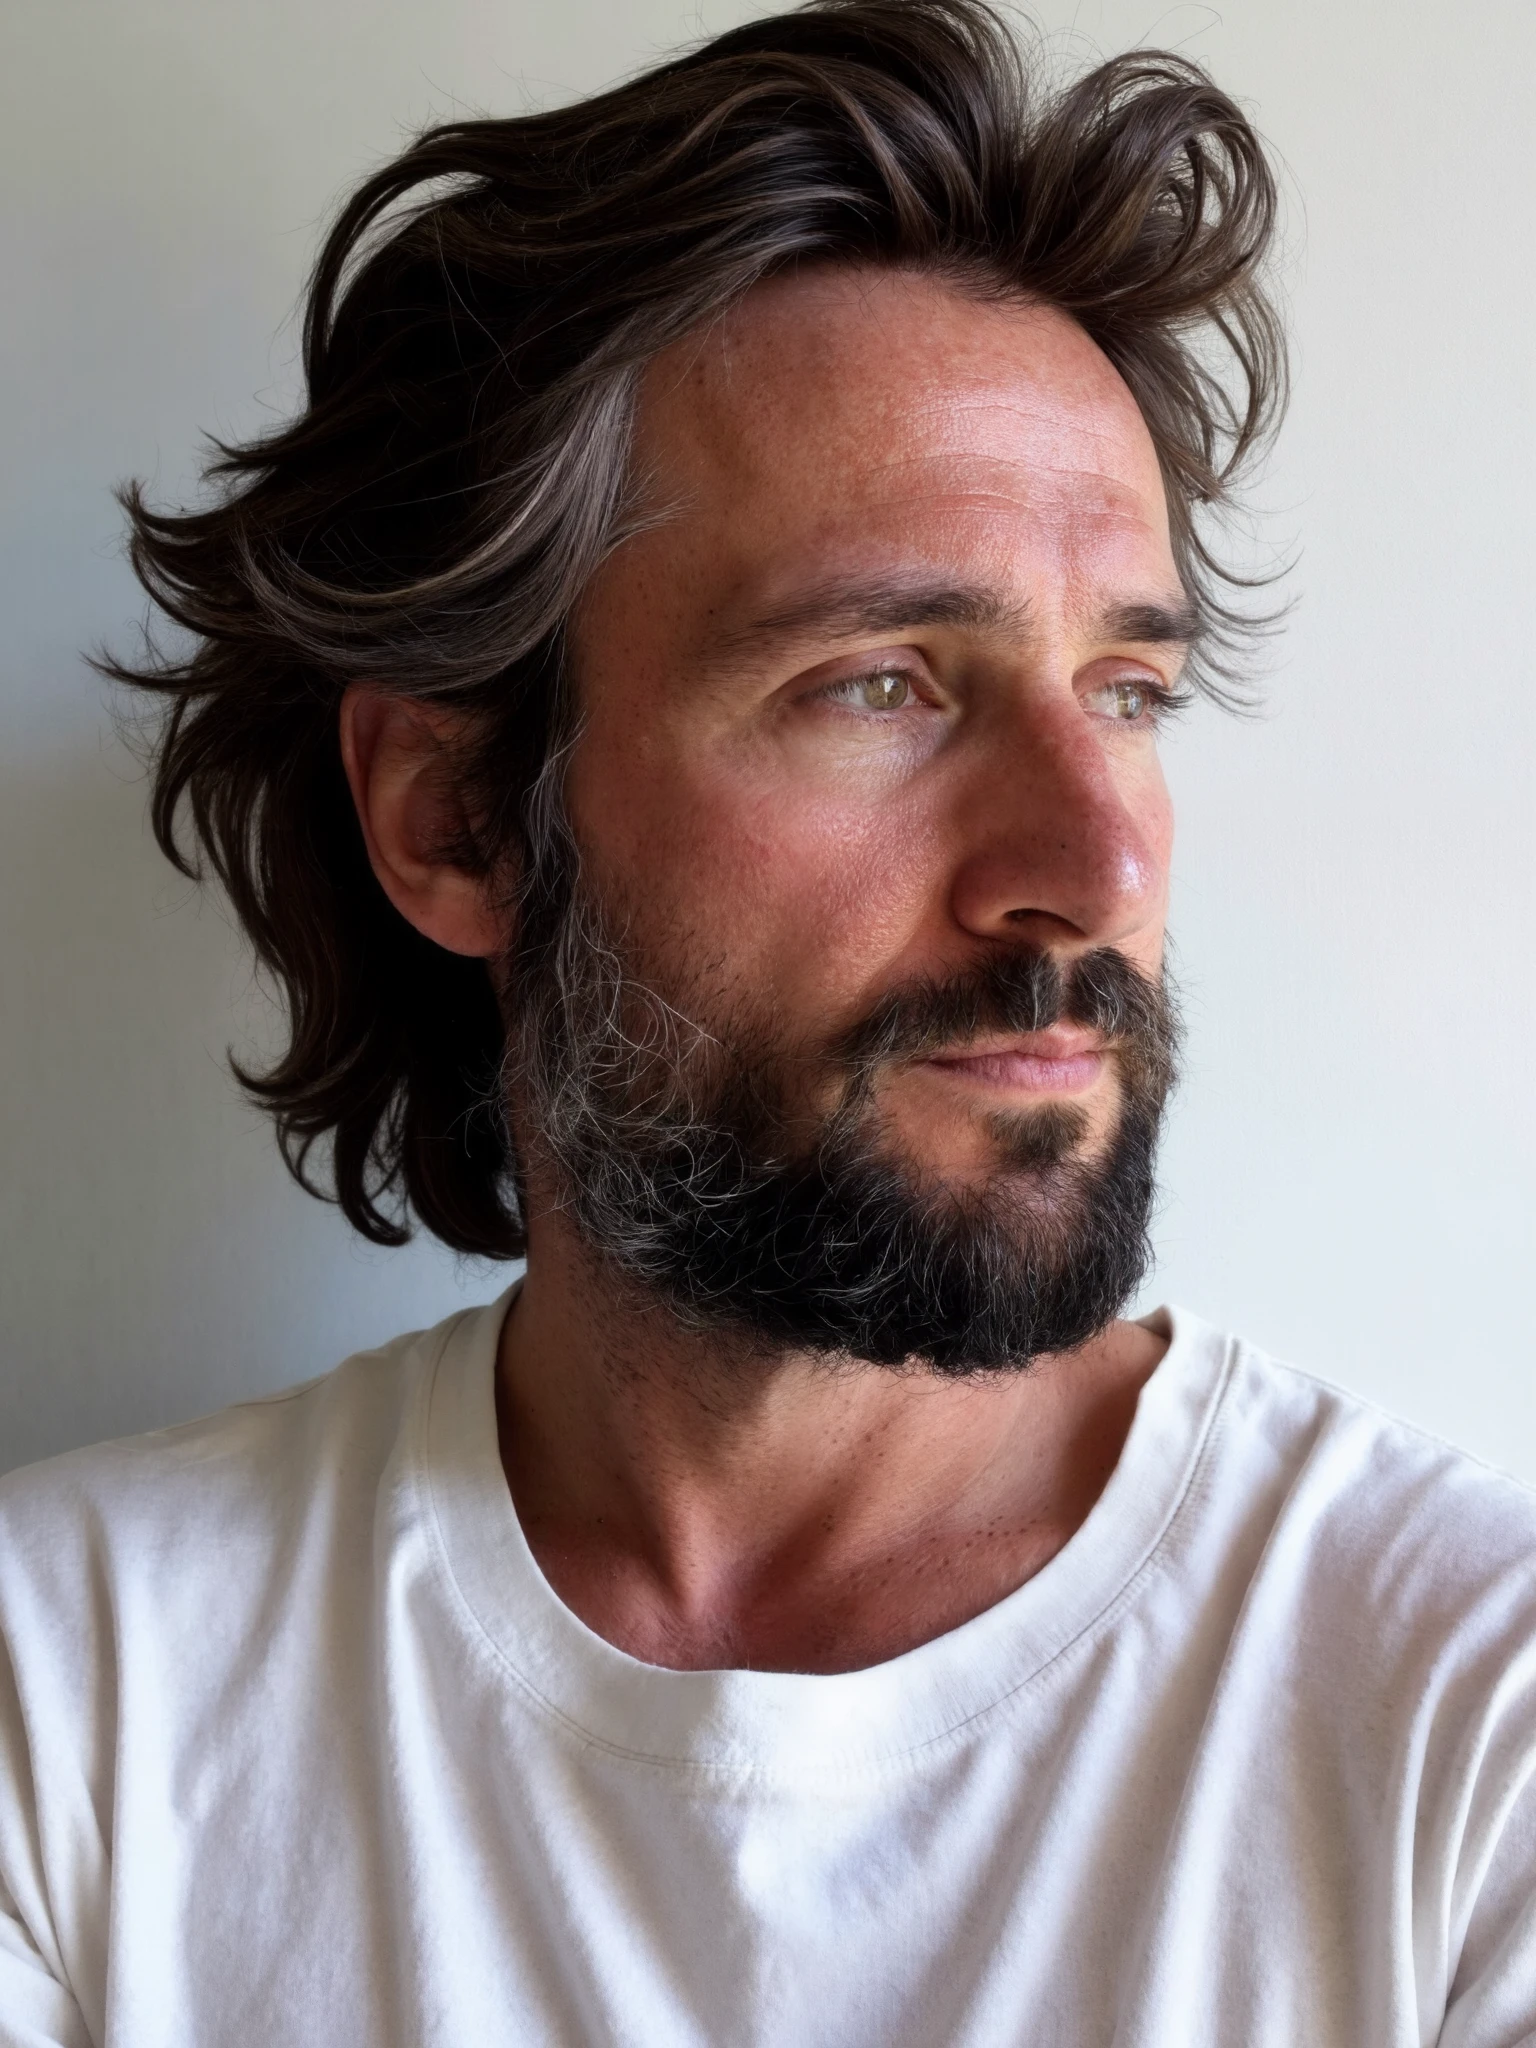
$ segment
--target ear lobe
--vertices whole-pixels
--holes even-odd
[[[339,736],[344,767],[374,873],[392,904],[418,932],[447,950],[470,957],[497,958],[505,949],[504,919],[494,912],[485,878],[451,862],[442,850],[463,842],[467,823],[449,772],[448,744],[459,729],[458,715],[402,699],[365,683],[347,689],[340,707]]]

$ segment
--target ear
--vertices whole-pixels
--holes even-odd
[[[486,959],[501,955],[507,942],[504,916],[494,912],[485,878],[448,862],[441,850],[462,838],[466,820],[448,771],[448,745],[461,723],[457,715],[396,697],[366,683],[348,687],[340,706],[340,740],[343,763],[375,876],[396,909],[424,936],[453,953]]]

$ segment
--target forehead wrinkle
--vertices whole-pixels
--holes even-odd
[[[1161,478],[1153,467],[1139,477],[1104,459],[1108,442],[1098,437],[1077,450],[1056,441],[1047,446],[1012,449],[994,435],[969,444],[958,436],[920,446],[907,444],[890,448],[859,466],[868,484],[885,488],[905,479],[923,480],[931,494],[937,484],[939,494],[991,495],[1021,508],[1049,512],[1067,503],[1082,518],[1108,511],[1157,524],[1166,516],[1166,498]]]
[[[1154,447],[1143,415],[1123,387],[1115,394],[1089,393],[1076,381],[1044,382],[1031,377],[965,379],[953,374],[946,378],[933,374],[921,396],[905,395],[899,404],[884,408],[909,437],[961,454],[998,454],[1002,447],[1017,441],[1017,452],[1002,459],[1020,460],[1026,445],[1028,467],[1097,475],[1121,488],[1138,488],[1155,476],[1161,488]]]

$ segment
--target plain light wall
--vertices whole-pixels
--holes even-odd
[[[1297,374],[1294,413],[1264,493],[1274,545],[1299,544],[1298,611],[1279,649],[1260,722],[1197,711],[1167,750],[1181,820],[1173,923],[1191,1023],[1187,1078],[1166,1146],[1159,1271],[1146,1297],[1173,1297],[1536,1482],[1536,1377],[1527,1290],[1533,1243],[1536,805],[1530,580],[1536,533],[1530,107],[1536,28],[1531,0],[1229,0],[1223,9],[1056,0],[1035,11],[1060,59],[1156,41],[1200,57],[1251,109],[1283,159]],[[679,42],[762,10],[711,0],[701,17],[665,0],[219,0],[9,0],[0,52],[0,154],[8,198],[0,321],[0,1074],[0,1467],[288,1383],[503,1284],[429,1247],[372,1252],[287,1181],[268,1133],[221,1066],[225,1046],[262,1044],[272,1025],[224,912],[170,875],[143,831],[143,785],[78,650],[131,632],[141,607],[118,551],[111,483],[141,474],[168,500],[192,486],[199,430],[244,434],[286,409],[295,389],[291,313],[319,228],[339,194],[424,119],[466,109],[508,113],[604,84]]]

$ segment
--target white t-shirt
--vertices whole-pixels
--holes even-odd
[[[1202,2048],[1507,2048],[1536,2034],[1536,1497],[1452,1451],[1180,1314],[1109,1485],[1078,1534],[1032,1581],[966,1625],[884,1665],[840,1676],[670,1672],[638,1663],[594,1635],[552,1594],[523,1540],[497,1457],[492,1372],[504,1301],[365,1356],[296,1392],[10,1476],[0,1494],[0,2042],[147,2048],[364,2048],[629,2043],[651,2048]]]

